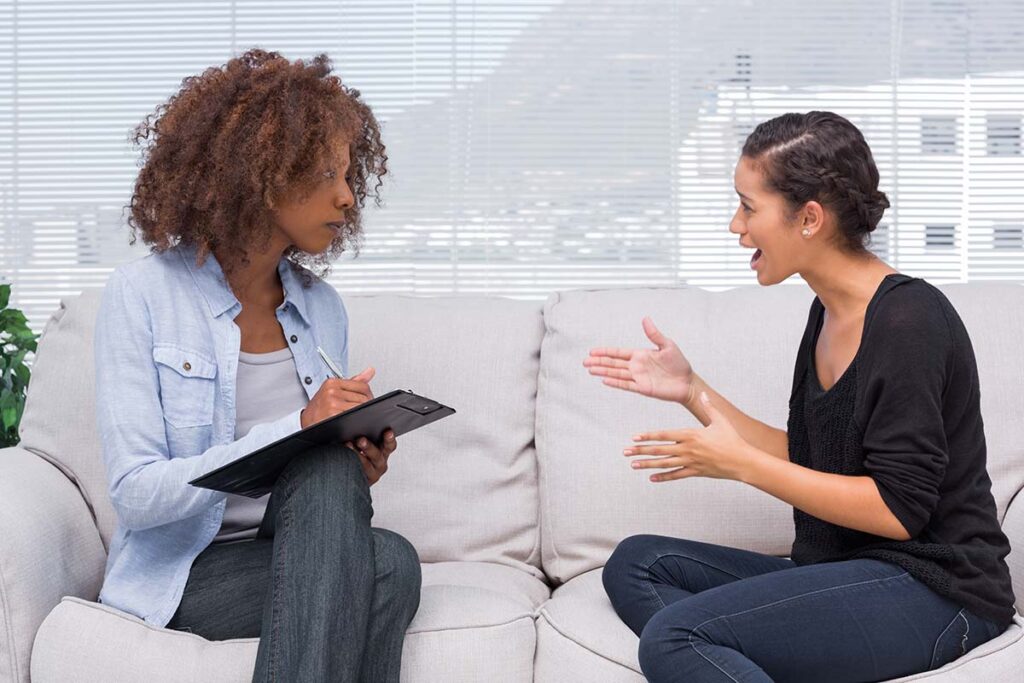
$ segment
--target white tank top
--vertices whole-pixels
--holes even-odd
[[[273,421],[307,405],[308,400],[298,375],[291,349],[287,347],[270,353],[254,353],[240,352],[236,383],[236,413],[235,440],[244,437],[254,425]],[[228,493],[222,525],[212,542],[224,542],[255,538],[266,509],[269,493],[257,499]]]

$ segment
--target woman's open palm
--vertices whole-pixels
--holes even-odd
[[[684,403],[691,399],[693,375],[692,367],[677,345],[658,330],[650,318],[646,317],[642,321],[645,334],[657,348],[649,349],[594,348],[590,352],[590,356],[584,360],[584,365],[592,375],[603,377],[606,385],[659,399]]]

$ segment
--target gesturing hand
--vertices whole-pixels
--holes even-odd
[[[657,349],[594,348],[590,352],[590,356],[582,362],[592,375],[603,377],[605,385],[664,400],[686,403],[692,400],[694,374],[691,365],[675,343],[660,332],[649,317],[644,317],[643,322],[644,332]]]
[[[705,392],[701,392],[701,404],[710,420],[709,424],[702,428],[649,432],[634,436],[634,442],[669,442],[656,445],[634,445],[623,450],[624,456],[660,456],[634,460],[630,465],[636,469],[669,469],[668,472],[654,474],[650,477],[653,482],[667,481],[695,476],[742,480],[747,468],[757,456],[753,447],[741,437],[725,415],[712,405]]]

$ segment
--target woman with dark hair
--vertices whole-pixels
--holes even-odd
[[[373,367],[347,379],[333,376],[317,352],[319,346],[348,373],[348,320],[340,297],[323,279],[333,258],[360,241],[362,209],[368,194],[377,198],[387,159],[376,119],[358,93],[333,76],[327,56],[292,63],[273,52],[254,50],[184,81],[181,90],[137,128],[135,138],[145,157],[131,200],[132,241],[138,230],[154,253],[116,269],[104,290],[95,336],[97,413],[111,500],[118,517],[99,600],[155,625],[193,632],[209,639],[260,637],[253,681],[398,681],[404,633],[419,605],[420,567],[415,549],[397,533],[371,527],[371,487],[384,473],[397,443],[392,432],[340,446],[312,447],[291,460],[268,495],[254,499],[191,486],[190,479],[372,398]]]
[[[786,432],[742,413],[698,376],[677,346],[645,318],[642,325],[656,349],[594,349],[584,365],[609,386],[684,405],[705,427],[639,434],[625,451],[634,468],[663,470],[650,478],[661,483],[696,476],[732,479],[759,488],[793,506],[796,532],[790,559],[680,539],[652,536],[629,537],[616,548],[603,571],[604,587],[618,615],[640,638],[640,667],[650,681],[878,681],[938,668],[1006,630],[1015,611],[1007,563],[1009,544],[998,523],[988,475],[976,362],[967,330],[946,297],[930,283],[897,272],[867,250],[868,237],[889,204],[878,188],[879,174],[863,135],[848,120],[827,111],[784,115],[759,125],[746,141],[734,177],[740,204],[729,228],[744,246],[755,250],[750,263],[761,285],[773,285],[798,272],[815,292],[795,366]]]

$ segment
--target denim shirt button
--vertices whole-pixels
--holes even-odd
[[[189,371],[191,370],[191,365],[188,361],[184,362],[182,366],[184,370]]]
[[[298,338],[296,335],[291,335],[290,340],[293,343],[297,342]]]
[[[304,382],[308,385],[312,383],[312,381],[311,377],[307,376],[304,378]]]

